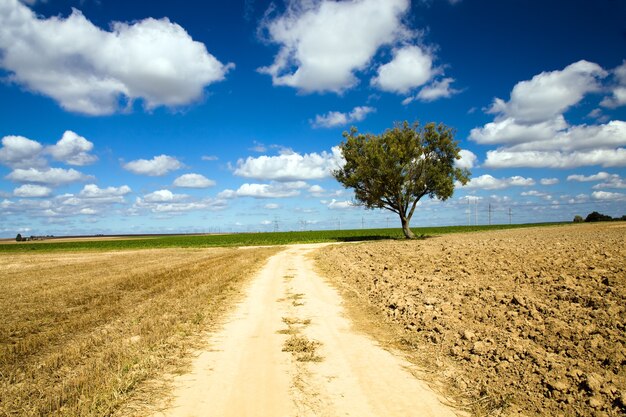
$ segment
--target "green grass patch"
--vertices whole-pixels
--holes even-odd
[[[39,251],[62,251],[93,250],[98,251],[140,249],[173,248],[189,248],[282,245],[304,243],[342,242],[393,239],[404,239],[401,228],[393,229],[365,229],[259,233],[248,233],[216,235],[138,236],[109,240],[82,240],[78,238],[73,241],[56,242],[52,239],[42,241],[0,244],[0,253]],[[569,223],[550,223],[482,226],[459,226],[412,228],[417,237],[423,237],[453,233],[472,232],[542,226],[569,224]]]

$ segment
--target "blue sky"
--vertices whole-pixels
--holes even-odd
[[[12,237],[17,233],[66,235],[79,234],[259,231],[400,226],[393,213],[352,206],[352,192],[343,189],[329,174],[342,161],[337,147],[344,131],[355,125],[361,132],[380,133],[398,121],[444,122],[456,129],[463,157],[458,163],[472,171],[472,181],[444,202],[423,199],[412,221],[413,226],[488,223],[490,205],[492,223],[570,220],[595,210],[614,216],[626,215],[626,1],[417,0],[273,1],[172,1],[0,0],[0,236]]]

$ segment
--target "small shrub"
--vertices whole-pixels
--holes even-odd
[[[574,223],[581,223],[585,220],[580,215],[576,215],[573,220]]]

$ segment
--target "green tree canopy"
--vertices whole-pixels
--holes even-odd
[[[445,200],[452,196],[456,179],[463,184],[467,183],[470,173],[467,169],[460,169],[455,166],[455,161],[460,159],[460,148],[454,138],[454,130],[446,125],[431,123],[421,126],[417,122],[412,125],[405,121],[397,124],[380,135],[359,134],[356,128],[344,133],[345,140],[339,145],[346,162],[343,167],[334,171],[333,175],[344,187],[354,189],[356,201],[368,208],[384,208],[399,215],[406,238],[415,238],[410,228],[409,224],[418,202],[423,196]]]

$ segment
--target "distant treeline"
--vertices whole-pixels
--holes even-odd
[[[576,223],[587,222],[593,222],[616,221],[626,221],[626,215],[619,217],[614,218],[610,216],[602,214],[596,211],[595,211],[587,215],[587,216],[584,220],[580,215],[575,216],[573,221]]]

